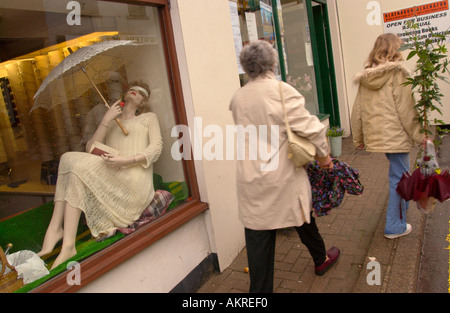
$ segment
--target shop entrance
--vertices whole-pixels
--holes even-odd
[[[298,87],[300,93],[305,96],[307,109],[321,118],[328,116],[331,125],[340,125],[333,57],[326,0],[277,0],[272,2],[273,9],[277,11],[274,15],[274,19],[276,27],[279,53],[285,57],[280,59],[282,79],[293,84]]]
[[[313,1],[309,0],[305,0],[306,4],[311,35],[311,40],[316,78],[317,89],[319,105],[319,111],[329,115],[330,124],[334,126],[340,126],[340,120],[336,86],[335,69],[333,60],[333,56],[328,15],[326,0],[319,0]]]
[[[305,98],[305,107],[311,114],[315,114],[322,120],[328,118],[331,125],[340,125],[334,68],[326,0],[230,0],[230,8],[234,25],[235,42],[237,55],[246,43],[256,40],[265,40],[269,42],[278,50],[280,64],[275,70],[276,78],[290,84],[298,90]],[[248,80],[241,68],[239,68],[241,85],[245,84]]]

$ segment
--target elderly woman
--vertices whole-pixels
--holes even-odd
[[[95,141],[100,142],[120,151],[119,156],[107,153],[100,155],[81,152],[67,152],[61,157],[54,201],[54,211],[44,239],[42,249],[37,255],[42,256],[51,252],[58,241],[63,239],[61,251],[54,263],[53,268],[62,263],[76,254],[75,243],[78,224],[81,212],[85,213],[87,224],[93,236],[102,239],[112,235],[117,228],[130,226],[138,218],[153,199],[155,192],[153,186],[153,163],[157,161],[162,149],[162,142],[158,120],[156,115],[150,112],[147,101],[151,95],[147,83],[135,82],[130,84],[124,95],[124,106],[122,111],[119,105],[120,100],[111,106],[104,116],[92,139],[87,144],[88,152]],[[119,115],[125,127],[130,132],[126,137],[114,120]]]
[[[273,292],[274,254],[277,228],[295,227],[301,240],[307,247],[314,261],[316,275],[322,275],[335,263],[339,256],[339,249],[334,247],[327,251],[312,214],[312,201],[311,188],[306,170],[302,168],[296,170],[292,162],[288,159],[287,136],[278,82],[275,78],[274,71],[278,59],[277,54],[270,44],[264,41],[255,41],[244,47],[240,55],[240,63],[251,80],[234,94],[230,104],[235,124],[246,127],[250,125],[266,125],[279,131],[279,152],[279,165],[269,171],[261,171],[266,160],[249,158],[248,153],[244,159],[237,162],[237,190],[240,219],[244,225],[250,276],[250,292]],[[288,84],[282,82],[282,87],[288,119],[291,129],[299,135],[310,140],[316,146],[318,163],[323,168],[331,168],[332,164],[325,135],[326,127],[305,109],[304,97]],[[268,152],[271,144],[267,138],[258,138],[259,145],[267,143],[266,147],[258,148]],[[250,139],[245,137],[246,151],[255,148],[248,146]]]

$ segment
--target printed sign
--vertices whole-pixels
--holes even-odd
[[[383,13],[384,31],[386,33],[394,33],[402,39],[408,39],[410,35],[417,35],[420,41],[431,37],[430,30],[437,34],[441,34],[450,29],[450,21],[448,0],[445,0],[407,8],[391,12]],[[407,28],[408,21],[412,21],[418,25],[420,29],[412,31]],[[450,42],[450,36],[447,37],[447,42]]]
[[[238,64],[238,70],[239,74],[243,74],[245,72],[244,71],[240,63],[239,57],[243,47],[241,34],[240,27],[240,23],[239,19],[237,3],[232,1],[229,1],[229,6],[232,25],[234,42],[235,46],[236,59]]]

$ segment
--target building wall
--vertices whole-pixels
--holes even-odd
[[[203,129],[211,125],[216,125],[219,131],[221,130],[226,141],[226,125],[234,125],[229,106],[229,102],[234,92],[240,87],[237,63],[232,32],[228,1],[218,0],[209,1],[199,0],[179,0],[171,2],[173,16],[178,14],[178,18],[173,17],[174,22],[179,18],[180,28],[174,32],[183,37],[177,39],[177,48],[179,57],[184,53],[185,58],[179,58],[182,74],[184,97],[188,111],[189,125],[193,134],[196,125],[198,133],[202,132],[201,128],[193,123],[193,118],[201,118]],[[211,228],[213,232],[213,249],[217,252],[220,269],[228,267],[244,246],[243,225],[238,221],[236,188],[236,165],[234,160],[226,160],[225,154],[222,160],[206,160],[204,156],[201,161],[197,160],[196,164],[199,177],[202,200],[209,203]],[[210,140],[205,133],[203,139],[203,146]]]
[[[153,244],[149,247],[98,278],[81,289],[77,292],[84,293],[168,293],[181,281],[205,258],[211,253],[204,216],[200,215],[188,223]],[[81,271],[80,275],[81,281],[83,278],[83,274]]]
[[[339,53],[343,64],[343,69],[337,69],[345,81],[345,87],[346,99],[348,110],[341,111],[341,116],[346,112],[351,112],[354,100],[356,96],[358,86],[353,83],[353,79],[356,73],[361,72],[364,64],[371,50],[376,39],[379,35],[384,33],[382,15],[385,12],[389,12],[418,5],[426,4],[436,2],[432,0],[416,0],[412,1],[400,0],[382,0],[376,1],[362,0],[334,0],[336,7],[336,13],[338,18],[338,22],[335,26],[339,27],[340,39]],[[444,120],[444,123],[450,124],[450,107],[448,99],[450,96],[450,85],[442,82],[439,84],[444,95],[443,100],[444,105],[442,109],[443,115],[433,114],[432,118],[437,117]],[[367,18],[370,13],[374,11],[374,7],[369,5],[375,5],[380,4],[380,9],[379,19],[372,19],[376,22],[368,23]],[[406,66],[412,71],[414,67],[414,59],[406,62]],[[406,58],[408,52],[404,51],[404,57]],[[449,48],[449,43],[446,47]]]
[[[181,281],[204,259],[211,253],[217,253],[220,270],[227,268],[243,248],[245,244],[242,224],[238,220],[235,184],[235,160],[207,160],[203,157],[195,161],[196,170],[202,201],[209,203],[209,210],[186,224],[83,288],[80,292],[169,292]],[[171,0],[171,12],[184,97],[191,134],[198,130],[199,134],[209,125],[216,125],[225,134],[226,125],[234,125],[229,107],[229,102],[233,93],[240,87],[228,5],[228,1],[218,0]],[[211,139],[203,135],[203,145]]]
[[[333,54],[333,58],[335,69],[337,94],[339,107],[339,112],[341,127],[343,127],[345,131],[344,136],[348,136],[351,132],[350,125],[350,118],[347,92],[345,76],[344,62],[341,38],[339,23],[338,11],[336,0],[327,1],[327,5],[330,27],[330,32]]]
[[[217,253],[220,270],[227,268],[245,245],[242,226],[238,219],[235,186],[235,162],[223,160],[206,160],[203,152],[201,158],[195,161],[196,169],[202,201],[207,202],[210,209],[185,225],[82,289],[82,292],[103,291],[168,292],[175,286],[205,258],[211,253]],[[214,124],[226,136],[225,127],[234,123],[228,107],[231,96],[239,87],[238,74],[228,6],[228,1],[220,0],[171,0],[171,10],[184,97],[191,134],[199,134],[193,141],[202,141],[200,152],[211,138],[202,133],[205,128]],[[350,114],[357,89],[353,81],[354,74],[360,72],[377,36],[383,33],[382,13],[413,6],[433,2],[428,0],[405,1],[401,0],[379,0],[380,8],[379,23],[367,23],[367,15],[374,10],[367,6],[371,1],[351,0],[330,0],[328,4],[333,44],[333,49],[337,78],[341,124],[350,131]],[[450,114],[448,106],[443,109],[443,118],[446,123],[450,123]],[[450,86],[441,84],[445,100],[450,93]],[[412,70],[415,62],[410,61],[405,64]]]

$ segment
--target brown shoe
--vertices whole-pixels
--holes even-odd
[[[322,265],[318,266],[315,267],[315,274],[320,276],[326,273],[331,266],[337,261],[340,255],[340,250],[336,247],[331,247],[327,252],[328,260],[325,261]]]

